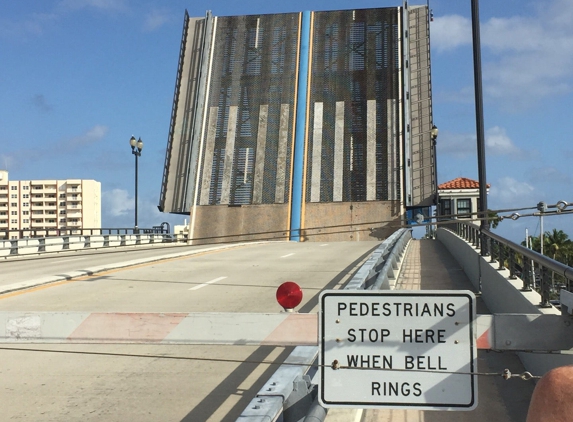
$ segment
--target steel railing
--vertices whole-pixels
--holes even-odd
[[[572,291],[573,285],[573,268],[548,257],[502,237],[488,230],[480,230],[479,226],[466,222],[453,221],[449,223],[442,223],[441,227],[452,231],[479,249],[484,249],[482,255],[489,256],[492,263],[498,262],[498,269],[508,269],[512,280],[519,278],[523,281],[522,291],[537,290],[541,296],[541,307],[551,307],[551,295],[556,293],[557,287],[556,282],[565,290]]]

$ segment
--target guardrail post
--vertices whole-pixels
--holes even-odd
[[[136,234],[136,245],[140,245],[141,243],[141,236],[138,232],[138,234]]]
[[[64,236],[63,239],[63,249],[65,250],[69,250],[70,248],[70,243],[69,238],[68,236]]]
[[[297,422],[305,420],[306,415],[314,400],[315,390],[312,385],[310,377],[307,375],[303,375],[301,379],[295,380],[293,384],[293,390],[289,396],[285,400],[283,407],[283,422]]]
[[[120,246],[126,246],[126,235],[120,235]]]
[[[40,238],[39,241],[38,252],[44,252],[46,251],[45,246],[45,238]]]
[[[103,236],[104,240],[103,245],[105,247],[109,247],[109,235],[105,235]]]
[[[84,239],[84,248],[89,248],[91,247],[90,236],[85,236]]]

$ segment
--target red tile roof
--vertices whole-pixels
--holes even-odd
[[[479,189],[479,182],[468,178],[460,177],[453,180],[444,183],[439,185],[437,189]],[[491,184],[487,184],[487,188],[489,188]]]

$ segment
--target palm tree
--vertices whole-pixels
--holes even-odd
[[[554,260],[567,264],[573,248],[573,243],[569,238],[567,234],[561,230],[553,229],[552,231],[548,231],[544,233],[543,241],[544,253],[549,256]],[[537,241],[535,246],[532,237],[532,248],[540,244],[539,238],[536,238]],[[555,273],[552,271],[552,286],[554,286],[555,278]],[[559,280],[563,280],[563,276],[558,276]]]
[[[494,211],[488,209],[487,212],[488,222],[491,228],[494,229],[498,226],[501,221],[501,220],[498,214]]]
[[[568,235],[561,230],[554,229],[550,232],[544,232],[544,250],[550,252],[553,259],[558,261],[563,262],[571,248],[572,241],[569,239]]]

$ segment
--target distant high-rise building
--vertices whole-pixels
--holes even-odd
[[[57,234],[60,229],[68,229],[70,234],[81,233],[81,229],[101,228],[101,183],[94,180],[71,179],[63,180],[27,180],[13,181],[9,180],[7,171],[0,170],[0,238],[9,239],[17,239],[23,237],[40,237]]]
[[[409,6],[407,1],[403,7],[219,17],[207,13],[206,18],[185,18],[171,123],[159,207],[161,211],[190,215],[189,237],[202,241],[290,237],[294,240],[363,240],[384,238],[404,220],[406,210],[435,205],[437,189],[431,93],[429,34],[429,15],[427,6]]]

